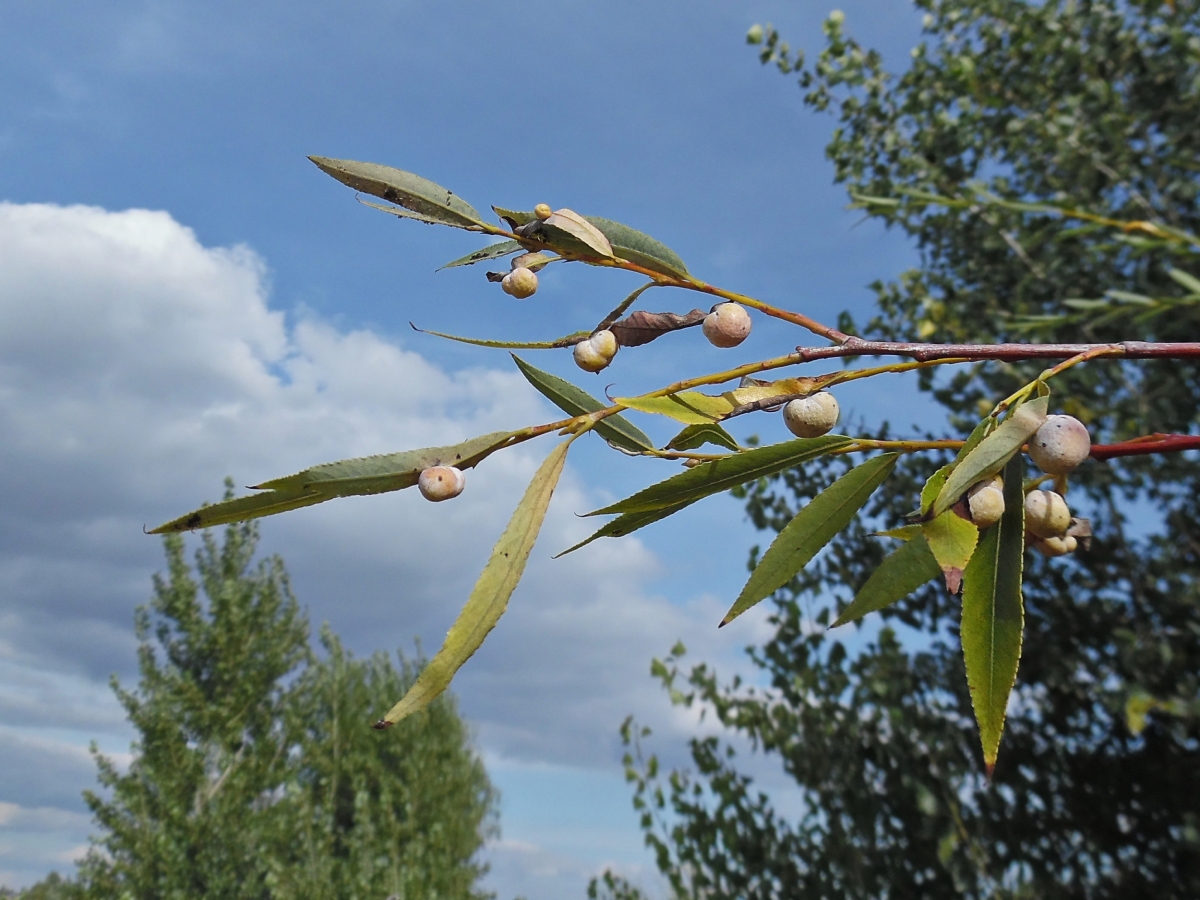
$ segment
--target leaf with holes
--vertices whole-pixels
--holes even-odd
[[[414,213],[424,221],[457,227],[475,229],[483,224],[480,215],[473,206],[447,189],[414,173],[379,164],[311,156],[310,160],[327,174],[351,188],[386,200]]]

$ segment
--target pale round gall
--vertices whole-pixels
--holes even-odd
[[[1036,490],[1028,493],[1024,502],[1026,530],[1038,538],[1062,537],[1070,526],[1071,516],[1069,508],[1062,496],[1053,491]]]
[[[739,303],[723,303],[715,306],[703,321],[702,329],[705,336],[713,345],[723,349],[738,346],[750,333],[752,324],[749,314]]]
[[[1091,443],[1087,428],[1077,419],[1068,415],[1052,415],[1040,426],[1028,443],[1028,453],[1035,465],[1047,474],[1058,475],[1070,474],[1090,453]]]
[[[783,407],[783,416],[785,424],[789,431],[798,437],[805,438],[813,438],[821,436],[829,432],[837,422],[840,412],[836,398],[828,392],[822,391],[809,396],[791,401]]]
[[[574,359],[578,366],[588,372],[600,372],[609,365],[619,349],[619,345],[615,336],[611,331],[602,330],[594,333],[587,339],[575,345],[573,353]]]
[[[527,268],[521,267],[515,267],[505,275],[501,282],[502,288],[506,293],[518,299],[524,299],[532,295],[537,291],[538,283],[538,278],[535,272]]]
[[[534,215],[540,220],[545,220],[549,218],[553,215],[553,210],[547,203],[539,203],[534,208]]]
[[[968,505],[972,522],[980,528],[989,527],[1001,518],[1005,509],[1002,480],[998,477],[987,481],[978,483],[968,491]]]
[[[1053,536],[1048,538],[1039,539],[1034,542],[1034,547],[1045,556],[1053,558],[1065,555],[1074,552],[1077,547],[1077,539],[1072,536]]]
[[[438,502],[456,497],[461,494],[465,486],[465,474],[457,468],[450,466],[433,466],[421,471],[418,481],[418,487],[421,494],[428,500]]]

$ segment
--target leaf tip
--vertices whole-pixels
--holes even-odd
[[[392,726],[395,723],[390,722],[385,719],[380,719],[372,725],[372,728],[376,730],[384,730]]]
[[[989,760],[985,758],[985,763],[986,775],[989,782],[992,780],[996,763],[996,757],[992,756]]]

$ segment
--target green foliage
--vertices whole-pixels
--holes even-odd
[[[418,678],[417,667],[401,658],[397,669],[384,654],[355,661],[327,628],[322,631],[323,659],[309,650],[307,621],[291,592],[279,558],[252,563],[257,537],[254,524],[227,527],[222,543],[205,534],[192,574],[180,535],[166,536],[167,574],[155,578],[153,600],[137,614],[140,680],[135,690],[113,685],[138,735],[127,771],[95,750],[101,790],[84,794],[100,830],[75,882],[43,881],[29,896],[127,897],[320,898],[384,895],[474,897],[481,869],[474,856],[494,826],[494,795],[451,698],[445,696],[389,739],[368,728],[382,695],[405,692]]]
[[[765,686],[726,684],[705,664],[681,671],[678,654],[655,667],[667,690],[681,704],[703,704],[717,721],[778,761],[801,792],[801,810],[786,818],[740,769],[732,750],[716,735],[691,741],[693,771],[661,774],[628,729],[629,771],[647,840],[678,897],[992,897],[1185,898],[1200,895],[1200,644],[1199,463],[1190,453],[1087,462],[1071,477],[1072,505],[1091,508],[1095,533],[1090,550],[1051,562],[1020,550],[1019,471],[1006,477],[1006,518],[983,534],[967,568],[962,611],[940,584],[918,587],[937,573],[913,531],[880,569],[885,546],[868,531],[900,523],[943,457],[906,455],[858,518],[778,596],[773,638],[751,653]],[[997,342],[1036,335],[1050,341],[1189,340],[1197,333],[1194,287],[1170,273],[1197,271],[1195,235],[1200,225],[1200,7],[1194,2],[923,0],[926,37],[903,76],[886,74],[881,58],[846,35],[842,14],[829,17],[826,47],[811,67],[794,58],[772,28],[751,32],[767,60],[798,73],[809,104],[840,118],[828,151],[837,175],[863,209],[912,237],[922,253],[921,267],[876,288],[880,311],[864,331],[878,339]],[[1086,422],[1095,439],[1116,442],[1153,431],[1196,433],[1200,372],[1194,360],[1077,366],[1055,377],[1062,410]],[[921,377],[963,434],[1001,398],[1037,381],[1035,362],[959,368],[948,378]],[[743,492],[756,525],[778,532],[848,464],[828,457],[758,483]],[[1171,315],[1112,315],[1113,303],[1081,305],[1071,298],[1104,297],[1146,311],[1131,295],[1169,300]],[[857,637],[824,628],[840,608],[840,622],[885,607]],[[1158,516],[1149,533],[1129,528],[1133,502]],[[994,753],[1005,714],[1003,752]],[[1014,698],[1002,702],[1015,671]]]

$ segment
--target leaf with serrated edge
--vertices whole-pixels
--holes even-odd
[[[506,609],[510,597],[520,579],[541,527],[554,490],[563,469],[570,440],[558,445],[540,466],[493,551],[459,616],[451,627],[443,645],[422,670],[416,681],[401,700],[376,725],[377,729],[392,725],[426,706],[446,689],[454,675],[479,647]]]
[[[622,515],[604,525],[586,539],[555,555],[555,559],[579,549],[602,537],[623,537],[641,528],[663,519],[689,506],[696,501],[692,500],[648,512],[631,513]]]
[[[718,425],[711,423],[688,425],[667,444],[667,449],[682,451],[692,450],[709,443],[736,451],[742,449],[731,435]]]
[[[453,267],[465,266],[495,259],[515,253],[524,249],[520,243],[510,240],[505,240],[488,246],[459,258],[440,267],[439,271]]]
[[[684,424],[706,424],[718,421],[734,409],[734,405],[723,397],[718,397],[690,391],[659,397],[648,397],[614,398],[614,402],[618,403],[641,412],[666,416]]]
[[[1009,696],[1014,683],[1021,652],[1023,621],[1021,585],[1024,547],[1024,515],[1022,481],[1022,457],[1014,456],[1004,471],[1005,511],[999,522],[987,529],[964,573],[961,634],[968,684],[978,724],[985,763],[990,774],[995,764]]]
[[[447,189],[414,173],[374,163],[309,156],[310,160],[327,174],[353,189],[379,197],[441,224],[472,229],[482,224],[480,214],[470,204]]]
[[[936,517],[947,510],[974,484],[997,474],[1047,418],[1048,397],[1039,397],[1015,408],[1003,422],[963,458],[949,475],[932,507],[932,515]]]
[[[869,613],[883,608],[903,598],[941,574],[940,568],[923,536],[915,534],[881,563],[858,592],[853,600],[841,613],[831,627],[837,627],[859,619]]]
[[[931,551],[938,562],[944,576],[947,590],[952,594],[957,594],[961,583],[963,571],[973,554],[979,539],[979,529],[972,523],[962,518],[951,509],[936,518],[922,524],[923,533]]]
[[[436,465],[450,465],[462,469],[472,467],[507,443],[513,432],[497,432],[480,436],[458,444],[345,460],[316,466],[286,477],[271,480],[251,487],[262,493],[209,505],[159,526],[149,533],[172,533],[268,516],[340,497],[375,494],[404,489],[417,483],[421,470]]]
[[[822,437],[789,441],[732,454],[717,460],[702,463],[607,507],[587,514],[596,515],[653,511],[700,499],[762,477],[766,477],[850,445],[853,439],[842,435],[826,435]]]
[[[526,379],[544,396],[569,415],[576,416],[604,409],[607,405],[565,380],[536,368],[512,353],[514,361]],[[650,438],[621,415],[613,415],[600,420],[593,430],[605,439],[620,447],[635,453],[655,448]]]
[[[848,472],[815,497],[781,531],[758,563],[738,597],[720,624],[725,625],[790,581],[833,537],[848,525],[853,517],[890,473],[900,454],[889,453],[868,460]]]

